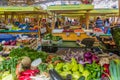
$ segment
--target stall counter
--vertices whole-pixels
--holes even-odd
[[[54,36],[60,36],[64,39],[63,40],[71,41],[82,40],[85,38],[89,38],[89,36],[85,33],[80,33],[80,36],[78,32],[78,34],[73,32],[63,32],[61,33],[53,33]],[[79,35],[79,36],[78,37],[78,35]]]

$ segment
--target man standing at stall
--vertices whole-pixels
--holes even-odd
[[[96,27],[99,28],[100,28],[104,27],[104,23],[102,19],[99,18],[101,17],[97,17],[96,23]]]

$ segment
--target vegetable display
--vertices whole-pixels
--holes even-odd
[[[18,64],[18,58],[15,57],[14,58],[10,58],[11,59],[5,60],[0,63],[0,74],[1,76],[8,75],[8,76],[6,76],[6,78],[4,80],[9,80],[9,77],[13,77],[14,78],[16,77],[15,71],[16,71],[16,66]],[[0,77],[0,80],[1,80],[1,78],[3,79],[3,77]],[[2,71],[4,74],[1,73]],[[5,73],[7,71],[7,74]],[[11,74],[9,75],[10,72]],[[8,79],[6,79],[8,77]],[[10,76],[8,77],[8,76]],[[14,80],[14,79],[13,79]]]
[[[110,75],[110,80],[119,80],[120,78],[120,60],[118,60],[118,63],[113,60],[111,61],[110,62],[110,67],[109,65],[110,74],[111,76]],[[109,74],[108,75],[109,77]]]
[[[120,47],[120,27],[115,27],[111,29],[111,33],[114,39],[117,46]]]
[[[88,80],[93,80],[91,79],[96,80],[94,79],[100,80],[101,74],[101,66],[97,64],[94,62],[91,64],[86,64],[85,69],[87,69],[90,73],[92,75],[89,75]]]
[[[1,47],[0,45],[0,51],[4,50],[3,49],[2,45]]]
[[[78,64],[76,60],[74,59],[76,58],[72,58],[71,61],[72,62],[63,63],[59,63],[54,67],[57,72],[64,78],[66,79],[68,77],[66,76],[70,74],[72,76],[72,80],[77,80],[82,76],[84,76],[86,80],[87,80],[88,76],[90,75],[90,71],[87,70],[87,68],[86,70],[82,64]]]
[[[4,57],[0,56],[0,80],[40,80],[62,80],[103,80],[107,79],[112,80],[119,80],[120,72],[120,63],[119,56],[115,55],[117,56],[117,58],[113,55],[111,55],[111,56],[107,54],[102,57],[102,55],[100,55],[96,54],[91,51],[85,51],[81,49],[79,50],[81,51],[72,50],[68,49],[70,50],[63,52],[63,54],[48,54],[44,52],[40,51],[39,52],[35,50],[31,49],[27,47],[23,47],[25,48],[19,48],[13,49],[10,53],[8,57]],[[107,55],[108,57],[105,56]]]
[[[21,48],[13,49],[10,53],[10,57],[22,57],[27,56],[32,60],[34,60],[38,58],[41,58],[43,62],[44,62],[47,57],[48,54],[42,51],[39,52],[35,50],[31,49],[27,47],[23,48]],[[34,56],[33,57],[33,55],[34,55]]]
[[[61,37],[57,36],[53,36],[53,35],[49,33],[50,34],[46,34],[43,38],[45,40],[49,40],[58,41],[62,39]]]

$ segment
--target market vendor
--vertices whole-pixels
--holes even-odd
[[[6,26],[6,25],[4,22],[0,22],[0,29],[7,29]]]
[[[57,21],[55,23],[55,27],[56,29],[59,28],[60,24],[61,26],[61,22],[58,18]]]
[[[96,27],[99,28],[100,28],[104,27],[104,23],[102,19],[99,17],[97,17],[96,23]]]

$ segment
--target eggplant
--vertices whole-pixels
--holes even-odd
[[[52,80],[64,80],[57,72],[56,70],[52,69],[48,71],[50,72],[49,73]]]

